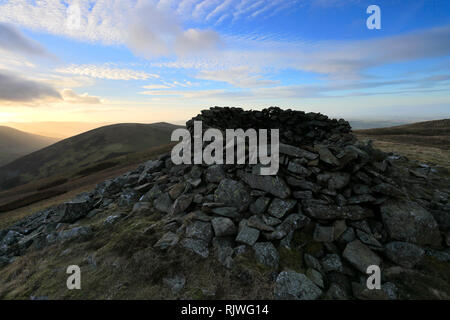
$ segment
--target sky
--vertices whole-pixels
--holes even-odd
[[[271,106],[324,113],[330,116],[351,119],[381,119],[385,120],[450,118],[450,0],[369,0],[142,0],[0,0],[0,122],[76,121],[87,122],[166,122],[183,123],[201,110],[213,106],[234,106],[249,109],[260,109]],[[380,29],[369,29],[366,22],[373,12],[366,12],[371,4],[380,8]]]

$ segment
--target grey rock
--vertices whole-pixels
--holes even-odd
[[[92,205],[88,200],[74,200],[62,204],[57,206],[54,215],[54,222],[69,223],[73,223],[82,218],[86,216],[90,210]]]
[[[188,238],[204,240],[206,242],[210,242],[212,238],[213,234],[211,223],[207,222],[197,221],[195,221],[186,226],[186,237]]]
[[[309,160],[313,160],[318,158],[319,156],[320,155],[305,150],[294,146],[282,143],[280,143],[279,146],[279,151],[281,154],[285,154],[293,157],[300,158],[305,158]]]
[[[279,198],[275,198],[271,203],[268,209],[268,213],[273,216],[277,218],[281,218],[287,213],[288,213],[293,210],[297,202],[297,201],[292,199],[284,200]]]
[[[302,175],[309,175],[310,173],[310,171],[295,159],[292,161],[290,161],[287,167],[287,170],[295,174]]]
[[[165,213],[169,213],[172,207],[173,203],[168,193],[163,193],[154,200],[153,205],[156,209],[160,211]]]
[[[267,215],[263,215],[262,218],[265,224],[269,226],[275,226],[281,223],[282,221],[280,219]]]
[[[332,226],[324,226],[317,224],[314,231],[313,237],[315,241],[322,242],[332,242],[334,239],[334,227]]]
[[[269,234],[266,234],[266,238],[270,240],[278,240],[283,238],[294,231],[302,228],[309,224],[310,220],[309,218],[301,214],[290,214],[281,224],[276,227],[275,231]]]
[[[425,209],[414,202],[402,200],[389,200],[380,207],[383,222],[391,238],[397,240],[413,243],[420,245],[424,245],[428,244],[433,245],[440,245],[440,235],[437,223],[431,214]]]
[[[177,294],[178,293],[182,290],[185,285],[186,281],[185,277],[181,275],[174,275],[176,276],[163,278],[163,283],[171,290],[173,294]]]
[[[163,237],[159,240],[158,240],[154,247],[164,250],[168,248],[176,245],[179,241],[179,237],[178,235],[170,231],[163,235]]]
[[[412,268],[421,261],[425,253],[425,250],[418,246],[410,243],[404,242],[400,242],[397,241],[386,244],[385,249],[386,256],[391,260],[397,264],[406,268]]]
[[[253,245],[253,247],[254,253],[257,261],[262,264],[268,267],[273,268],[277,268],[279,263],[279,255],[277,250],[274,245],[270,242],[258,242]]]
[[[158,198],[159,196],[163,194],[163,193],[159,185],[154,185],[145,195],[140,198],[140,201],[145,202],[151,202]]]
[[[358,240],[354,240],[353,242],[348,243],[343,253],[343,257],[347,260],[357,269],[366,275],[367,267],[371,265],[375,265],[380,266],[381,260],[378,255],[377,255],[364,244]]]
[[[219,238],[214,238],[213,241],[213,246],[216,253],[216,256],[219,262],[224,266],[229,269],[233,268],[234,262],[232,257],[235,251],[232,247],[232,242],[227,240],[229,239]]]
[[[336,158],[326,146],[318,144],[317,143],[314,147],[315,151],[319,153],[320,160],[328,164],[335,166],[339,166],[340,164],[339,160]]]
[[[338,272],[343,272],[343,267],[341,259],[339,255],[337,254],[327,254],[322,260],[322,266],[324,271],[327,272],[335,271]]]
[[[348,243],[353,241],[354,239],[355,241],[356,236],[353,228],[347,228],[345,232],[341,235],[339,239],[341,242]]]
[[[328,205],[318,204],[307,200],[302,202],[303,207],[306,214],[311,217],[316,219],[323,220],[335,220],[339,219],[354,220],[360,220],[374,216],[372,210],[357,205],[345,206],[342,207],[333,205]]]
[[[68,230],[64,230],[58,233],[57,238],[57,240],[64,242],[64,241],[71,240],[75,238],[92,234],[92,229],[89,227],[76,227]]]
[[[198,255],[202,256],[203,258],[207,258],[209,255],[208,242],[198,239],[186,238],[182,240],[182,246],[187,249]]]
[[[336,240],[347,230],[347,226],[345,220],[337,220],[333,223],[334,235],[334,240]]]
[[[380,242],[375,238],[371,232],[369,233],[365,232],[361,230],[357,229],[356,232],[357,236],[361,241],[362,242],[370,247],[374,248],[372,249],[382,248],[382,246]]]
[[[310,300],[314,300],[320,297],[322,291],[308,278],[303,274],[292,271],[282,271],[278,276],[276,280],[275,286],[274,293],[276,299],[281,299]]]
[[[376,202],[377,199],[374,197],[368,194],[362,194],[364,195],[359,195],[353,196],[348,199],[347,200],[347,204],[356,204],[367,203],[371,203]]]
[[[278,197],[284,199],[290,196],[291,192],[290,189],[286,183],[281,177],[277,176],[269,176],[255,175],[250,173],[242,172],[238,175],[240,175],[244,182],[248,184],[251,188],[265,191],[272,194],[273,196]]]
[[[123,191],[120,196],[118,202],[119,207],[127,207],[132,205],[139,200],[139,193],[132,189],[127,189]]]
[[[259,237],[260,233],[260,231],[254,228],[250,228],[250,227],[245,226],[241,228],[240,228],[239,232],[235,240],[237,242],[246,244],[250,246],[254,246],[252,245],[255,244]]]
[[[223,165],[215,164],[217,165],[212,165],[207,168],[206,170],[205,177],[208,182],[217,183],[218,183],[225,179],[226,175],[223,168]]]
[[[349,183],[350,179],[350,174],[349,174],[345,172],[332,172],[334,173],[330,173],[330,178],[328,181],[328,189],[331,190],[339,190],[345,187]]]
[[[304,256],[304,260],[306,265],[310,268],[317,270],[321,272],[322,270],[322,266],[319,261],[318,259],[311,255],[305,253]]]
[[[123,215],[111,215],[107,217],[104,222],[104,225],[111,225],[117,222],[122,216]]]
[[[240,216],[239,211],[238,213],[237,208],[233,207],[220,207],[216,208],[213,208],[212,211],[215,214],[226,217],[231,218],[239,218]]]
[[[270,232],[274,231],[275,230],[273,227],[266,225],[262,219],[258,216],[256,215],[252,215],[248,220],[248,226],[251,227],[255,228],[261,231]]]
[[[266,210],[269,204],[271,199],[267,197],[259,197],[250,205],[249,209],[251,213],[256,214],[263,214]]]
[[[240,182],[234,180],[228,179],[223,179],[220,183],[214,194],[214,201],[217,202],[223,203],[227,206],[235,207],[241,212],[247,209],[251,201],[251,198],[249,194],[249,190]]]
[[[397,300],[398,298],[398,289],[395,284],[394,284],[390,282],[387,282],[381,285],[381,290],[383,290],[387,296],[389,300]]]
[[[172,215],[176,215],[184,213],[192,203],[193,197],[192,195],[182,195],[176,199],[170,210],[170,214]]]
[[[306,276],[315,283],[318,287],[323,288],[324,288],[324,283],[323,278],[321,273],[314,269],[310,268],[308,268],[306,272]]]
[[[313,196],[312,192],[308,190],[306,191],[294,191],[293,194],[292,194],[294,198],[299,199],[311,199]]]
[[[335,300],[348,300],[349,298],[347,292],[346,294],[346,290],[339,284],[334,282],[332,283],[331,283],[327,292],[325,296],[326,296],[326,299]]]
[[[215,235],[218,237],[230,236],[236,234],[237,231],[236,227],[231,219],[224,217],[216,217],[218,218],[214,218],[211,220],[212,226],[214,230]]]

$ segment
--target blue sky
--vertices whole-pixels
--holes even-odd
[[[345,117],[351,119],[424,119],[450,117],[450,0],[401,1],[327,0],[136,0],[103,0],[34,1],[24,0],[0,1],[0,116],[3,121],[73,121],[124,122],[185,121],[203,109],[215,105],[261,109],[270,105],[324,113],[334,117]],[[381,12],[381,30],[369,30],[366,25],[368,5],[378,5]]]

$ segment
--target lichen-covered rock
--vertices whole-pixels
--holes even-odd
[[[425,253],[425,250],[418,246],[410,243],[404,242],[394,241],[396,242],[391,242],[385,245],[385,252],[387,257],[391,260],[397,264],[407,268],[412,268],[421,261]]]
[[[277,250],[274,245],[270,242],[258,242],[253,245],[253,248],[257,261],[262,264],[271,268],[277,268],[279,263],[279,255]]]
[[[441,239],[438,226],[432,215],[424,208],[412,201],[398,200],[390,200],[385,203],[380,208],[384,224],[391,238],[396,240],[408,242],[420,245],[439,245]]]
[[[348,243],[343,253],[343,257],[349,261],[352,265],[362,273],[366,274],[367,268],[371,265],[376,265],[380,267],[381,261],[380,257],[377,255],[359,240],[355,240],[349,243]]]
[[[280,219],[281,218],[286,214],[292,211],[296,205],[297,201],[292,199],[286,200],[281,199],[279,198],[275,198],[271,203],[268,209],[268,213],[273,216]]]
[[[307,277],[303,274],[292,271],[282,271],[278,276],[276,280],[275,286],[274,293],[276,299],[289,300],[314,300],[320,297],[322,293],[321,289],[315,284]]]
[[[231,219],[224,217],[218,217],[211,220],[211,223],[214,230],[214,232],[217,237],[221,237],[234,235],[237,231],[236,227]]]
[[[291,191],[287,184],[281,177],[277,176],[262,176],[244,172],[240,172],[239,176],[241,177],[244,182],[248,184],[251,188],[265,191],[273,195],[273,196],[285,199],[291,195]]]
[[[221,181],[214,194],[214,201],[217,202],[223,203],[227,206],[233,207],[237,208],[241,212],[247,209],[251,201],[251,198],[249,194],[249,190],[240,182],[230,179],[225,179]]]

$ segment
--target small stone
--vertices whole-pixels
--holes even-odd
[[[213,235],[212,232],[212,228],[210,223],[206,222],[199,221],[195,221],[186,226],[186,237],[189,238],[204,240],[206,242],[212,241],[211,240]]]
[[[273,227],[266,225],[262,219],[258,216],[256,215],[252,215],[248,220],[248,226],[251,227],[255,228],[261,231],[271,232],[275,230]]]
[[[240,216],[240,215],[235,207],[220,207],[218,208],[213,208],[212,211],[215,214],[230,218],[239,218]]]
[[[303,274],[292,271],[282,271],[278,276],[276,280],[274,292],[275,298],[280,300],[281,299],[310,300],[314,300],[320,297],[322,293],[319,287],[314,284],[310,279]]]
[[[381,260],[378,256],[359,240],[355,240],[352,242],[348,243],[343,253],[343,257],[349,261],[352,265],[362,273],[366,274],[367,270],[367,266],[374,265],[380,266]]]
[[[311,268],[308,268],[306,272],[306,276],[311,280],[318,286],[321,288],[324,288],[324,284],[322,274],[316,270]]]
[[[314,240],[320,242],[332,242],[334,239],[334,227],[332,226],[324,226],[317,224],[313,235]]]
[[[290,199],[288,200],[284,200],[279,198],[275,198],[271,203],[268,209],[268,213],[273,216],[277,218],[281,218],[287,213],[288,213],[293,210],[297,202],[298,201]]]
[[[172,215],[176,215],[184,213],[191,204],[193,199],[193,195],[182,195],[176,199],[172,206],[170,210],[170,214]]]
[[[198,239],[186,238],[182,240],[182,246],[195,253],[203,257],[203,258],[207,258],[209,255],[208,242]]]
[[[322,266],[318,260],[313,256],[309,254],[305,253],[304,256],[305,264],[310,268],[320,271],[322,271]]]
[[[250,205],[249,209],[251,213],[256,214],[263,214],[266,210],[270,202],[270,198],[266,197],[259,197]]]
[[[206,171],[206,177],[205,177],[208,182],[214,183],[218,183],[225,179],[226,177],[226,175],[223,168],[223,165],[215,164],[217,165],[212,165],[207,168]]]
[[[166,286],[170,288],[173,294],[177,294],[178,293],[182,290],[185,285],[186,281],[185,277],[181,275],[175,275],[174,277],[168,278],[163,278],[163,282]]]
[[[164,250],[177,244],[179,240],[179,236],[174,233],[170,231],[163,235],[163,236],[154,246],[154,247]]]
[[[251,199],[249,192],[245,186],[240,182],[233,180],[229,179],[225,179],[221,181],[214,194],[214,201],[223,203],[227,206],[237,208],[239,212],[245,211],[248,207],[250,203]]]
[[[252,246],[255,244],[259,237],[260,233],[260,231],[254,228],[253,228],[245,226],[240,229],[240,230],[235,240],[237,242],[243,243]]]
[[[221,237],[233,235],[235,234],[237,230],[236,227],[231,219],[224,217],[218,217],[211,220],[212,226],[214,230],[214,232],[217,237]]]
[[[160,211],[165,213],[169,213],[171,209],[173,204],[171,199],[168,193],[163,193],[154,200],[153,205],[156,209]]]
[[[339,255],[335,254],[327,254],[322,260],[322,266],[324,271],[327,272],[335,271],[338,272],[343,272],[343,267],[341,259]]]
[[[277,268],[279,263],[279,257],[278,252],[275,247],[271,242],[258,242],[253,245],[253,249],[255,254],[255,256],[258,262],[266,266],[273,268]]]

